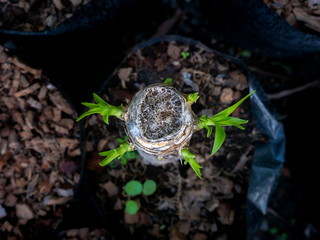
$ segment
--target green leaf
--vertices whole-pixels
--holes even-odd
[[[105,166],[107,165],[115,159],[117,158],[120,159],[125,153],[133,151],[133,150],[129,142],[123,140],[123,141],[118,148],[111,150],[98,153],[100,154],[98,155],[106,157],[104,160],[99,163],[101,166]]]
[[[198,100],[199,96],[198,97],[198,92],[190,94],[187,96],[187,101],[192,104],[193,103],[194,103]]]
[[[102,115],[103,121],[107,124],[109,124],[109,116],[114,116],[118,118],[121,118],[123,111],[123,107],[122,103],[120,106],[115,106],[111,105],[106,102],[100,97],[97,94],[93,93],[93,96],[96,103],[94,103],[82,102],[82,105],[91,108],[91,109],[81,115],[76,121],[79,121],[85,117],[89,115],[98,113]]]
[[[137,213],[139,209],[139,208],[138,204],[134,201],[132,200],[128,200],[125,205],[125,209],[126,213],[132,215]]]
[[[129,196],[133,197],[138,195],[142,193],[142,185],[139,181],[135,180],[132,180],[128,182],[125,186],[125,191],[128,195]]]
[[[218,125],[216,125],[215,128],[215,135],[213,148],[211,153],[211,157],[213,155],[219,150],[223,143],[226,137],[226,132],[225,134],[224,128]]]
[[[183,51],[182,50],[181,55],[183,58],[184,59],[185,59],[191,54],[188,52]]]
[[[229,116],[239,105],[254,93],[256,91],[253,91],[247,95],[239,101],[226,109],[214,115],[212,118],[214,117],[217,120],[215,121],[219,120],[220,116],[221,118],[224,117]]]
[[[99,153],[100,156],[106,156],[106,158],[102,161],[98,164],[101,166],[105,166],[109,164],[111,162],[116,158],[119,156],[119,155],[116,149],[112,149],[114,150],[111,150]]]
[[[143,187],[143,194],[146,196],[152,195],[156,190],[157,189],[157,185],[155,181],[153,180],[148,179],[144,182]]]
[[[168,85],[172,85],[173,83],[172,82],[172,78],[166,78],[164,82],[163,83]]]
[[[123,139],[119,138],[116,138],[116,141],[121,144],[122,143],[123,143],[127,142],[128,138],[127,134]]]
[[[120,158],[121,164],[124,165],[127,163],[127,160],[136,159],[140,156],[139,155],[138,151],[134,150],[136,151],[127,152]]]
[[[234,126],[240,128],[242,130],[246,129],[240,124],[244,124],[248,122],[248,120],[244,120],[239,118],[231,117],[226,117],[215,123],[217,126],[217,124],[221,126]]]
[[[241,118],[229,117],[229,116],[239,105],[251,95],[256,91],[253,91],[247,95],[239,101],[230,107],[220,112],[209,118],[205,115],[204,115],[199,118],[197,126],[198,126],[198,129],[203,129],[204,127],[207,131],[207,137],[211,136],[212,131],[211,127],[208,126],[217,126],[215,125],[224,126],[235,126],[243,130],[245,128],[240,125],[248,122],[247,120],[239,119]]]
[[[181,155],[184,159],[184,163],[186,166],[187,162],[195,172],[200,179],[202,179],[200,171],[200,168],[202,168],[199,164],[195,159],[195,155],[190,152],[187,148],[181,150]]]

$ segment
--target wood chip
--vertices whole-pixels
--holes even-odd
[[[220,222],[226,225],[231,225],[233,223],[234,219],[235,213],[234,209],[231,208],[229,204],[222,202],[219,206],[217,212],[219,216],[218,219]]]
[[[49,93],[49,96],[54,105],[60,110],[70,115],[72,115],[74,112],[69,103],[62,97],[61,93],[57,92],[53,93]]]
[[[32,212],[30,207],[26,204],[17,204],[15,205],[16,209],[16,214],[18,218],[22,219],[29,220],[34,218],[34,216],[33,212]]]
[[[177,60],[181,58],[181,48],[176,45],[173,43],[169,43],[167,50],[167,54],[172,58],[175,60]]]
[[[27,88],[15,93],[14,96],[17,98],[25,96],[30,94],[37,90],[41,87],[39,83],[36,83]]]
[[[109,182],[103,184],[99,184],[99,186],[106,190],[108,194],[111,198],[117,195],[118,194],[118,190],[117,186],[110,181],[107,181]]]

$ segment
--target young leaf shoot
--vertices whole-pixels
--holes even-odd
[[[181,150],[181,155],[184,159],[184,165],[186,165],[188,163],[195,172],[200,179],[202,179],[200,171],[200,168],[202,168],[199,164],[195,159],[195,155],[190,152],[187,148]]]
[[[94,92],[93,96],[96,103],[94,103],[82,102],[82,105],[91,108],[91,109],[82,114],[76,121],[79,121],[85,117],[89,115],[98,113],[103,116],[102,117],[105,123],[109,125],[109,116],[114,116],[118,118],[121,118],[123,111],[123,105],[118,106],[114,106],[109,104],[96,94]]]
[[[124,140],[122,140],[119,147],[115,149],[103,152],[100,152],[99,155],[102,156],[106,157],[103,161],[99,163],[101,166],[105,166],[109,164],[112,161],[117,158],[119,159],[123,157],[125,153],[133,151],[133,149],[129,142]]]
[[[198,128],[201,129],[205,128],[207,131],[207,137],[211,136],[212,130],[211,126],[215,126],[215,138],[213,148],[211,154],[211,156],[215,154],[220,148],[225,140],[226,134],[223,128],[225,126],[234,126],[239,128],[244,131],[244,127],[240,125],[248,122],[247,120],[239,119],[241,118],[230,117],[229,115],[244,101],[256,91],[253,91],[236,103],[228,108],[220,112],[209,118],[205,115],[199,118],[198,124]]]

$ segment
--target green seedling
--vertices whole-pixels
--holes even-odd
[[[138,212],[139,208],[138,204],[134,201],[132,200],[128,200],[125,205],[125,210],[127,214],[136,214]]]
[[[172,83],[172,78],[166,78],[164,82],[164,84],[170,85],[171,87]]]
[[[136,180],[132,180],[128,182],[125,186],[125,191],[129,197],[130,196],[133,197],[141,194],[142,192],[142,188],[143,190],[142,184],[138,181]]]
[[[143,195],[148,196],[154,194],[154,193],[156,190],[157,186],[155,181],[149,179],[144,182],[142,191]]]
[[[134,197],[139,195],[142,194],[146,196],[149,196],[153,194],[156,190],[157,186],[155,182],[155,181],[148,179],[142,184],[136,180],[132,180],[128,182],[125,186],[125,190],[126,194],[130,197]],[[139,208],[138,204],[134,201],[129,199],[126,203],[125,211],[129,214],[136,214],[139,209]]]
[[[198,92],[194,93],[187,95],[187,100],[190,104],[194,103],[199,99]]]
[[[183,58],[184,59],[185,59],[191,54],[188,52],[183,51],[182,50],[181,55]]]
[[[164,157],[174,153],[174,151],[179,153],[184,160],[184,165],[189,164],[201,180],[202,178],[200,168],[202,168],[195,159],[195,155],[188,150],[187,146],[192,135],[196,131],[206,129],[208,139],[213,131],[213,127],[215,128],[214,141],[211,153],[212,157],[221,147],[225,141],[226,135],[224,127],[229,126],[234,126],[244,131],[244,125],[249,121],[230,116],[240,104],[252,95],[255,91],[251,92],[239,101],[226,109],[210,117],[204,115],[199,118],[193,113],[190,106],[198,100],[198,92],[186,95],[181,93],[176,89],[172,87],[172,78],[166,78],[163,84],[157,84],[151,85],[139,91],[126,107],[110,105],[97,95],[93,94],[94,99],[96,103],[81,103],[85,106],[91,108],[77,119],[78,121],[87,116],[93,114],[100,114],[106,124],[109,124],[109,116],[113,116],[124,121],[128,136],[123,139],[116,138],[120,145],[117,149],[101,152],[100,156],[106,157],[100,163],[101,167],[107,165],[117,158],[125,165],[127,159],[137,159],[138,153],[134,150],[138,150],[151,157],[151,161],[156,161],[155,165],[165,164]],[[189,56],[189,52],[181,52],[182,56],[185,58]]]

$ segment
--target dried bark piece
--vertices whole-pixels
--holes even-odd
[[[60,150],[61,154],[64,154],[66,149],[70,150],[74,150],[76,148],[80,145],[80,141],[78,139],[64,138],[59,138],[59,142]]]
[[[37,96],[39,100],[45,99],[45,98],[47,94],[48,90],[46,86],[42,86],[39,91],[38,95]]]
[[[224,88],[222,91],[220,98],[221,102],[227,104],[228,104],[232,103],[233,99],[233,90],[230,88]]]
[[[2,97],[3,102],[7,107],[9,109],[13,109],[15,108],[17,104],[17,100],[13,97]]]
[[[29,220],[34,218],[34,215],[30,207],[26,204],[16,204],[16,213],[17,217],[25,220]]]
[[[37,90],[41,87],[39,83],[36,83],[27,88],[22,90],[15,93],[14,96],[17,98],[25,96],[30,94],[36,91]]]
[[[71,115],[75,112],[73,110],[67,101],[62,97],[61,93],[57,92],[53,92],[55,93],[49,93],[49,95],[50,99],[57,108],[62,111],[70,115]]]
[[[40,111],[41,109],[42,111],[43,106],[40,102],[31,97],[29,97],[26,102],[33,108],[34,108]]]
[[[181,58],[181,54],[180,56],[182,50],[181,49],[181,48],[173,43],[170,42],[167,49],[167,53],[169,56],[175,60],[179,60],[177,59]]]
[[[10,193],[9,193],[6,198],[4,204],[9,207],[13,207],[15,206],[18,199],[16,196]]]
[[[117,195],[118,193],[118,188],[115,184],[110,181],[107,182],[102,184],[99,184],[99,186],[106,190],[108,194],[111,198]]]
[[[59,205],[67,203],[71,198],[72,197],[58,197],[50,196],[46,196],[44,199],[43,204],[46,206],[55,205]]]
[[[234,208],[233,210],[230,206],[230,205],[224,202],[221,202],[217,210],[218,216],[219,214],[218,220],[223,224],[227,225],[231,225],[233,223],[235,214]]]
[[[40,78],[42,74],[42,70],[32,68],[25,64],[20,61],[18,61],[20,60],[16,57],[12,58],[8,58],[9,61],[19,68],[20,68],[22,73],[29,73],[33,75],[35,79],[39,79]]]
[[[118,73],[118,76],[120,80],[125,81],[129,80],[129,77],[132,71],[132,68],[130,67],[128,68],[121,68]]]

